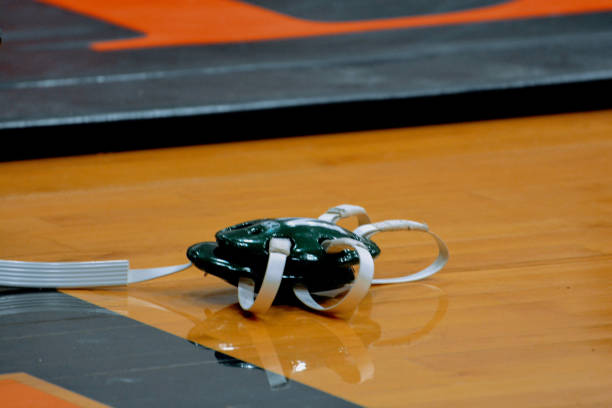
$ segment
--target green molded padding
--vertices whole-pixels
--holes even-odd
[[[225,280],[236,287],[241,276],[248,277],[254,280],[258,289],[265,273],[268,256],[268,243],[271,238],[289,238],[292,242],[291,252],[287,260],[279,293],[280,297],[289,292],[295,283],[302,282],[312,291],[335,289],[353,281],[354,277],[351,267],[359,262],[357,252],[348,249],[337,253],[327,253],[322,246],[322,241],[343,238],[348,238],[361,242],[373,257],[380,255],[380,249],[375,243],[335,224],[316,219],[304,218],[279,218],[254,220],[238,224],[224,229],[216,233],[216,242],[204,242],[191,246],[187,251],[187,256],[196,267]]]

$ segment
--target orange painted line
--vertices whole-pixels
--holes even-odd
[[[39,0],[42,2],[70,10],[143,33],[142,37],[92,43],[92,48],[99,51],[196,44],[212,44],[269,40],[420,27],[463,24],[612,11],[612,0],[511,0],[501,4],[480,8],[437,14],[345,22],[322,22],[300,19],[236,0]]]
[[[78,408],[78,406],[30,386],[11,379],[0,380],[0,395],[2,395],[2,405],[7,407],[16,408],[47,407],[50,408]]]
[[[108,408],[108,406],[100,403],[37,378],[24,373],[0,374],[0,394],[1,398],[0,406],[14,408],[30,408],[34,407],[41,408],[77,408],[81,407],[96,408]]]

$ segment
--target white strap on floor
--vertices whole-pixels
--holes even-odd
[[[0,286],[40,288],[78,288],[102,286],[120,286],[152,279],[178,272],[191,266],[191,263],[174,266],[146,269],[129,269],[129,262],[125,260],[82,262],[32,262],[0,260]]]
[[[184,264],[172,266],[152,268],[146,269],[129,269],[128,274],[128,284],[133,283],[145,281],[155,279],[164,276],[176,273],[190,267],[193,264],[189,263]]]
[[[245,310],[255,313],[263,313],[268,310],[271,306],[280,286],[287,256],[290,254],[291,240],[286,238],[272,238],[269,243],[269,256],[267,266],[259,292],[255,296],[255,283],[253,279],[246,277],[240,278],[238,286],[238,298],[240,306]]]
[[[333,305],[326,307],[319,304],[311,295],[307,287],[302,284],[296,284],[293,289],[295,295],[306,306],[314,310],[327,312],[331,311],[341,313],[355,310],[358,305],[368,292],[374,273],[374,262],[371,255],[361,242],[348,238],[337,239],[324,241],[322,245],[327,252],[337,252],[349,247],[357,251],[359,258],[359,271],[346,295],[339,301]]]
[[[327,212],[323,214],[317,219],[329,222],[334,223],[341,219],[349,217],[355,215],[358,219],[358,225],[368,224],[371,222],[366,210],[362,207],[354,205],[347,204],[343,204],[331,208],[326,211]]]
[[[378,232],[391,231],[410,230],[426,232],[434,238],[438,246],[438,255],[432,264],[422,270],[415,273],[396,278],[378,279],[373,279],[371,284],[382,284],[410,282],[420,280],[430,276],[442,269],[447,262],[449,256],[448,249],[446,245],[439,236],[429,231],[428,226],[424,224],[413,221],[405,220],[388,220],[384,221],[360,226],[354,230],[355,234],[363,236],[365,238],[369,238]]]

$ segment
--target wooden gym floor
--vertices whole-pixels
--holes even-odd
[[[316,216],[335,204],[350,203],[364,206],[374,220],[406,218],[425,222],[449,244],[451,260],[443,271],[420,283],[373,287],[355,314],[347,320],[321,316],[293,306],[278,305],[257,319],[241,312],[236,304],[236,289],[192,267],[176,275],[123,288],[51,292],[3,291],[0,316],[0,367],[3,372],[22,372],[91,400],[65,399],[73,406],[93,401],[114,406],[161,406],[170,402],[178,406],[316,406],[452,407],[603,407],[612,404],[612,111],[600,111],[385,130],[0,163],[0,258],[37,261],[129,259],[134,269],[183,263],[188,245],[214,239],[215,231],[237,222],[261,217]],[[384,251],[376,265],[376,276],[395,276],[425,264],[435,255],[433,242],[415,233],[391,233],[374,237]],[[0,387],[15,391],[15,380],[0,378]],[[13,392],[10,402],[17,404],[20,393]]]
[[[350,319],[331,318],[289,305],[275,305],[266,315],[254,317],[240,311],[235,288],[194,268],[165,278],[128,287],[61,291],[0,288],[0,406],[225,407],[609,407],[612,403],[612,109],[612,2],[608,0],[490,0],[386,1],[384,8],[369,0],[151,0],[146,2],[106,0],[3,0],[0,10],[0,216],[0,259],[43,261],[129,260],[134,269],[185,263],[185,250],[194,243],[213,240],[216,231],[238,222],[265,217],[316,217],[334,205],[347,203],[365,206],[373,220],[404,218],[427,223],[450,247],[450,262],[439,274],[418,283],[373,287]],[[376,277],[401,275],[424,266],[435,256],[435,245],[425,236],[398,232],[374,236],[384,252],[376,262]]]

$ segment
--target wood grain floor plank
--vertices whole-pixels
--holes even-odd
[[[129,259],[134,268],[183,263],[185,249],[195,242],[213,240],[215,231],[237,222],[262,217],[317,216],[331,206],[346,202],[365,206],[373,219],[407,218],[425,222],[448,242],[452,258],[445,270],[422,283],[374,287],[351,319],[331,319],[288,305],[275,306],[262,318],[247,317],[237,308],[235,289],[192,268],[174,276],[125,288],[67,291],[73,295],[365,406],[513,406],[540,407],[607,406],[612,403],[612,140],[612,111],[595,112],[346,134],[318,136],[31,161],[0,163],[0,258],[46,261]],[[426,264],[436,254],[431,241],[417,234],[392,233],[373,237],[384,249],[376,265],[377,276],[393,276]]]

